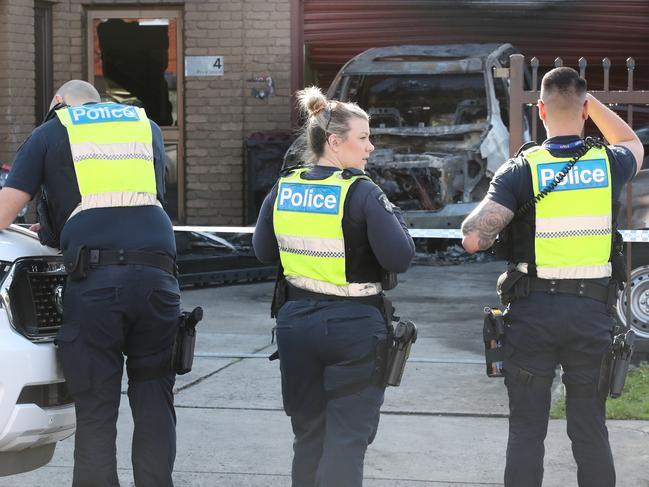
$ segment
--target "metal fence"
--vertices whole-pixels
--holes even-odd
[[[525,57],[520,54],[512,54],[510,58],[509,78],[510,84],[509,128],[510,134],[509,153],[512,157],[524,142],[524,133],[525,129],[524,116],[526,107],[531,107],[530,133],[532,140],[537,140],[538,132],[538,120],[536,103],[539,97],[539,60],[535,57],[531,58],[529,66],[525,66]],[[605,57],[601,63],[603,71],[603,86],[601,90],[589,90],[595,97],[603,103],[611,105],[627,105],[626,118],[629,125],[633,126],[634,105],[649,105],[649,91],[643,90],[634,90],[633,75],[635,67],[635,60],[631,58],[626,59],[627,79],[627,89],[610,91],[609,86],[609,81],[611,66],[611,60]],[[587,60],[583,57],[578,60],[578,69],[581,76],[586,78]],[[564,65],[562,58],[555,58],[554,67],[559,67]],[[526,77],[531,89],[525,89]]]

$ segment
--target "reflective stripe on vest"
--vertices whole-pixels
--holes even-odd
[[[152,136],[150,123],[143,109],[131,106],[109,103],[101,103],[58,109],[56,113],[68,134],[75,172],[82,200],[70,217],[83,210],[109,207],[161,205],[157,198],[152,141]]]
[[[370,179],[365,176],[353,176],[347,180],[342,177],[342,171],[337,171],[324,180],[305,180],[300,176],[309,169],[304,168],[295,171],[279,180],[276,200],[273,211],[274,228],[279,248],[281,261],[287,281],[296,287],[319,293],[340,296],[367,296],[381,293],[381,283],[351,283],[347,281],[345,258],[345,245],[342,224],[345,199],[352,184],[359,178]]]
[[[537,276],[546,279],[568,279],[609,277],[611,273],[610,257],[612,224],[612,198],[610,165],[605,148],[592,148],[574,166],[559,185],[536,205],[536,216],[534,240]],[[534,195],[547,187],[571,158],[554,158],[547,149],[537,146],[523,153],[531,169]]]

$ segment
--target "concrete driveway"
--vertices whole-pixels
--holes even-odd
[[[503,263],[492,262],[443,267],[416,266],[400,278],[400,286],[391,294],[400,316],[416,321],[420,334],[400,388],[388,388],[378,436],[367,452],[365,474],[367,487],[468,487],[501,485],[507,434],[507,399],[502,381],[485,377],[481,337],[481,309],[486,305],[496,306],[495,281]],[[269,343],[273,324],[268,312],[273,283],[261,283],[183,291],[184,308],[203,305],[206,319],[200,326],[194,372],[177,379],[178,451],[175,474],[176,487],[290,487],[291,434],[289,421],[281,409],[279,365],[264,358],[230,358],[222,354],[270,354],[275,348]],[[616,421],[608,423],[620,487],[649,487],[649,421]],[[545,487],[576,487],[576,469],[565,430],[565,421],[552,420],[546,442]],[[0,479],[0,487],[66,486],[71,484],[73,438],[60,443],[50,464],[34,472]],[[123,396],[118,429],[118,463],[122,486],[133,486],[130,462],[130,436],[132,428],[127,398]]]

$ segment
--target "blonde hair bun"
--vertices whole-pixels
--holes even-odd
[[[314,117],[327,107],[328,101],[326,97],[319,88],[315,86],[311,86],[297,92],[297,98],[301,111],[310,117]]]

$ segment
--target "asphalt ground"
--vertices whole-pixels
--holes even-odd
[[[390,293],[400,316],[415,321],[420,329],[401,387],[387,389],[377,440],[369,447],[365,464],[365,487],[472,487],[501,485],[507,434],[507,396],[501,380],[486,378],[482,361],[481,314],[484,305],[497,305],[495,282],[503,263],[492,262],[440,267],[416,266],[400,278],[400,286]],[[176,487],[289,487],[292,438],[289,421],[281,409],[279,364],[258,357],[268,355],[276,349],[270,343],[272,323],[268,313],[273,283],[262,283],[184,290],[182,303],[187,310],[201,304],[205,311],[205,319],[200,325],[194,371],[177,379],[178,452],[174,477]],[[649,421],[610,421],[609,431],[618,474],[618,487],[649,487]],[[546,445],[544,487],[576,487],[576,471],[564,420],[551,420]],[[60,442],[51,463],[35,471],[0,479],[0,487],[41,487],[71,485],[73,438]],[[127,399],[124,394],[118,424],[118,463],[121,486],[134,486],[130,464],[130,438],[132,427]],[[238,359],[231,355],[249,355]]]

